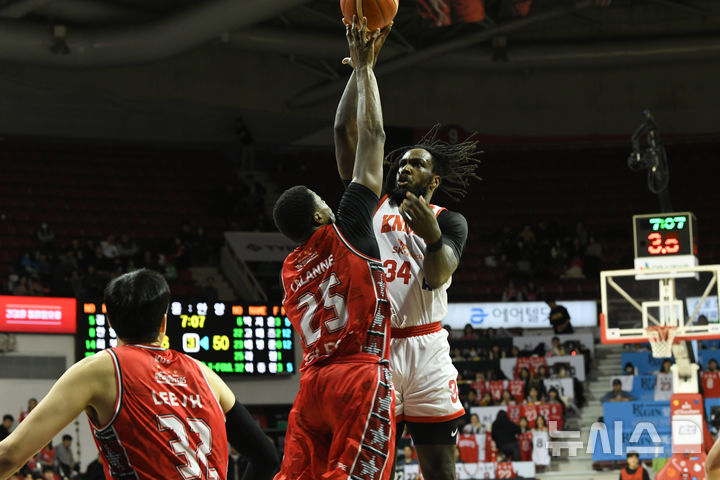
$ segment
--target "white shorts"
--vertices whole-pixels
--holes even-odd
[[[433,333],[405,338],[393,338],[391,342],[390,358],[393,382],[395,388],[396,404],[396,421],[432,423],[450,421],[463,415],[465,411],[459,399],[457,380],[458,373],[451,360],[447,338],[448,334],[445,329]]]

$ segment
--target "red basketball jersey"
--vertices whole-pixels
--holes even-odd
[[[457,445],[460,451],[460,456],[463,462],[468,463],[477,463],[479,460],[479,448],[478,435],[474,434],[462,434],[458,436]]]
[[[514,400],[519,403],[522,403],[525,397],[525,382],[521,380],[513,380],[508,382],[508,388]]]
[[[516,478],[516,475],[514,471],[513,466],[511,462],[497,462],[496,467],[495,478],[500,479],[505,479]]]
[[[302,340],[304,357],[301,370],[323,359],[352,358],[357,361],[370,361],[387,360],[389,356],[390,307],[386,295],[385,273],[379,260],[366,256],[353,248],[334,225],[330,224],[319,228],[304,245],[299,246],[283,261],[282,278],[285,295],[283,303],[288,317]]]
[[[97,426],[90,422],[96,444],[101,454],[107,479],[137,479],[222,480],[226,478],[228,458],[228,447],[225,426],[225,415],[197,362],[184,354],[151,346],[129,345],[105,350],[110,354],[115,366],[118,396],[113,417],[106,425]]]
[[[703,393],[704,397],[709,398],[716,398],[720,397],[720,372],[715,371],[713,372],[707,371],[702,373],[702,377]]]
[[[520,449],[521,457],[521,461],[532,461],[533,433],[530,431],[522,433],[518,434],[518,440]]]
[[[501,400],[503,392],[505,389],[505,380],[495,380],[487,382],[488,390],[491,394],[493,401],[497,402]]]

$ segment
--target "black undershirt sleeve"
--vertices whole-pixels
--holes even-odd
[[[352,182],[347,187],[341,199],[337,212],[335,225],[352,247],[365,255],[379,259],[380,255],[377,241],[374,234],[372,220],[379,201],[378,197],[368,188],[361,184]]]
[[[459,262],[466,244],[468,233],[468,228],[466,219],[460,213],[444,210],[438,215],[437,220],[443,236],[443,242],[451,247]]]
[[[279,457],[273,444],[254,420],[246,408],[236,401],[234,405],[226,414],[226,428],[228,441],[235,449],[249,460],[249,464],[242,478],[244,480],[270,480],[279,469],[280,465]]]

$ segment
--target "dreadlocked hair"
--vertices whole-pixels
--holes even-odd
[[[384,192],[390,192],[394,187],[400,159],[409,150],[417,148],[426,149],[433,157],[433,172],[442,178],[438,190],[446,195],[453,201],[458,201],[466,196],[470,183],[470,179],[482,180],[475,172],[480,164],[478,156],[484,152],[477,149],[476,132],[469,136],[465,141],[455,144],[450,144],[437,138],[441,125],[436,123],[420,140],[416,145],[407,146],[396,149],[386,155],[384,162],[389,168],[384,187]]]

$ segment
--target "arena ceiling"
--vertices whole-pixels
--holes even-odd
[[[347,53],[337,0],[0,0],[0,61],[52,66],[89,68],[152,62],[176,56],[195,48],[228,48],[284,57],[297,68],[312,72],[318,76],[318,84],[289,100],[290,107],[304,107],[336,93],[344,81],[339,60]],[[703,60],[720,57],[720,5],[717,0],[613,0],[610,7],[598,7],[595,0],[534,0],[532,14],[523,18],[501,18],[494,12],[499,0],[485,0],[488,16],[480,24],[465,24],[442,28],[430,28],[418,14],[415,0],[403,0],[395,24],[394,31],[383,52],[383,62],[376,67],[379,76],[412,67],[478,69],[569,68],[632,64],[643,62],[678,62]]]

